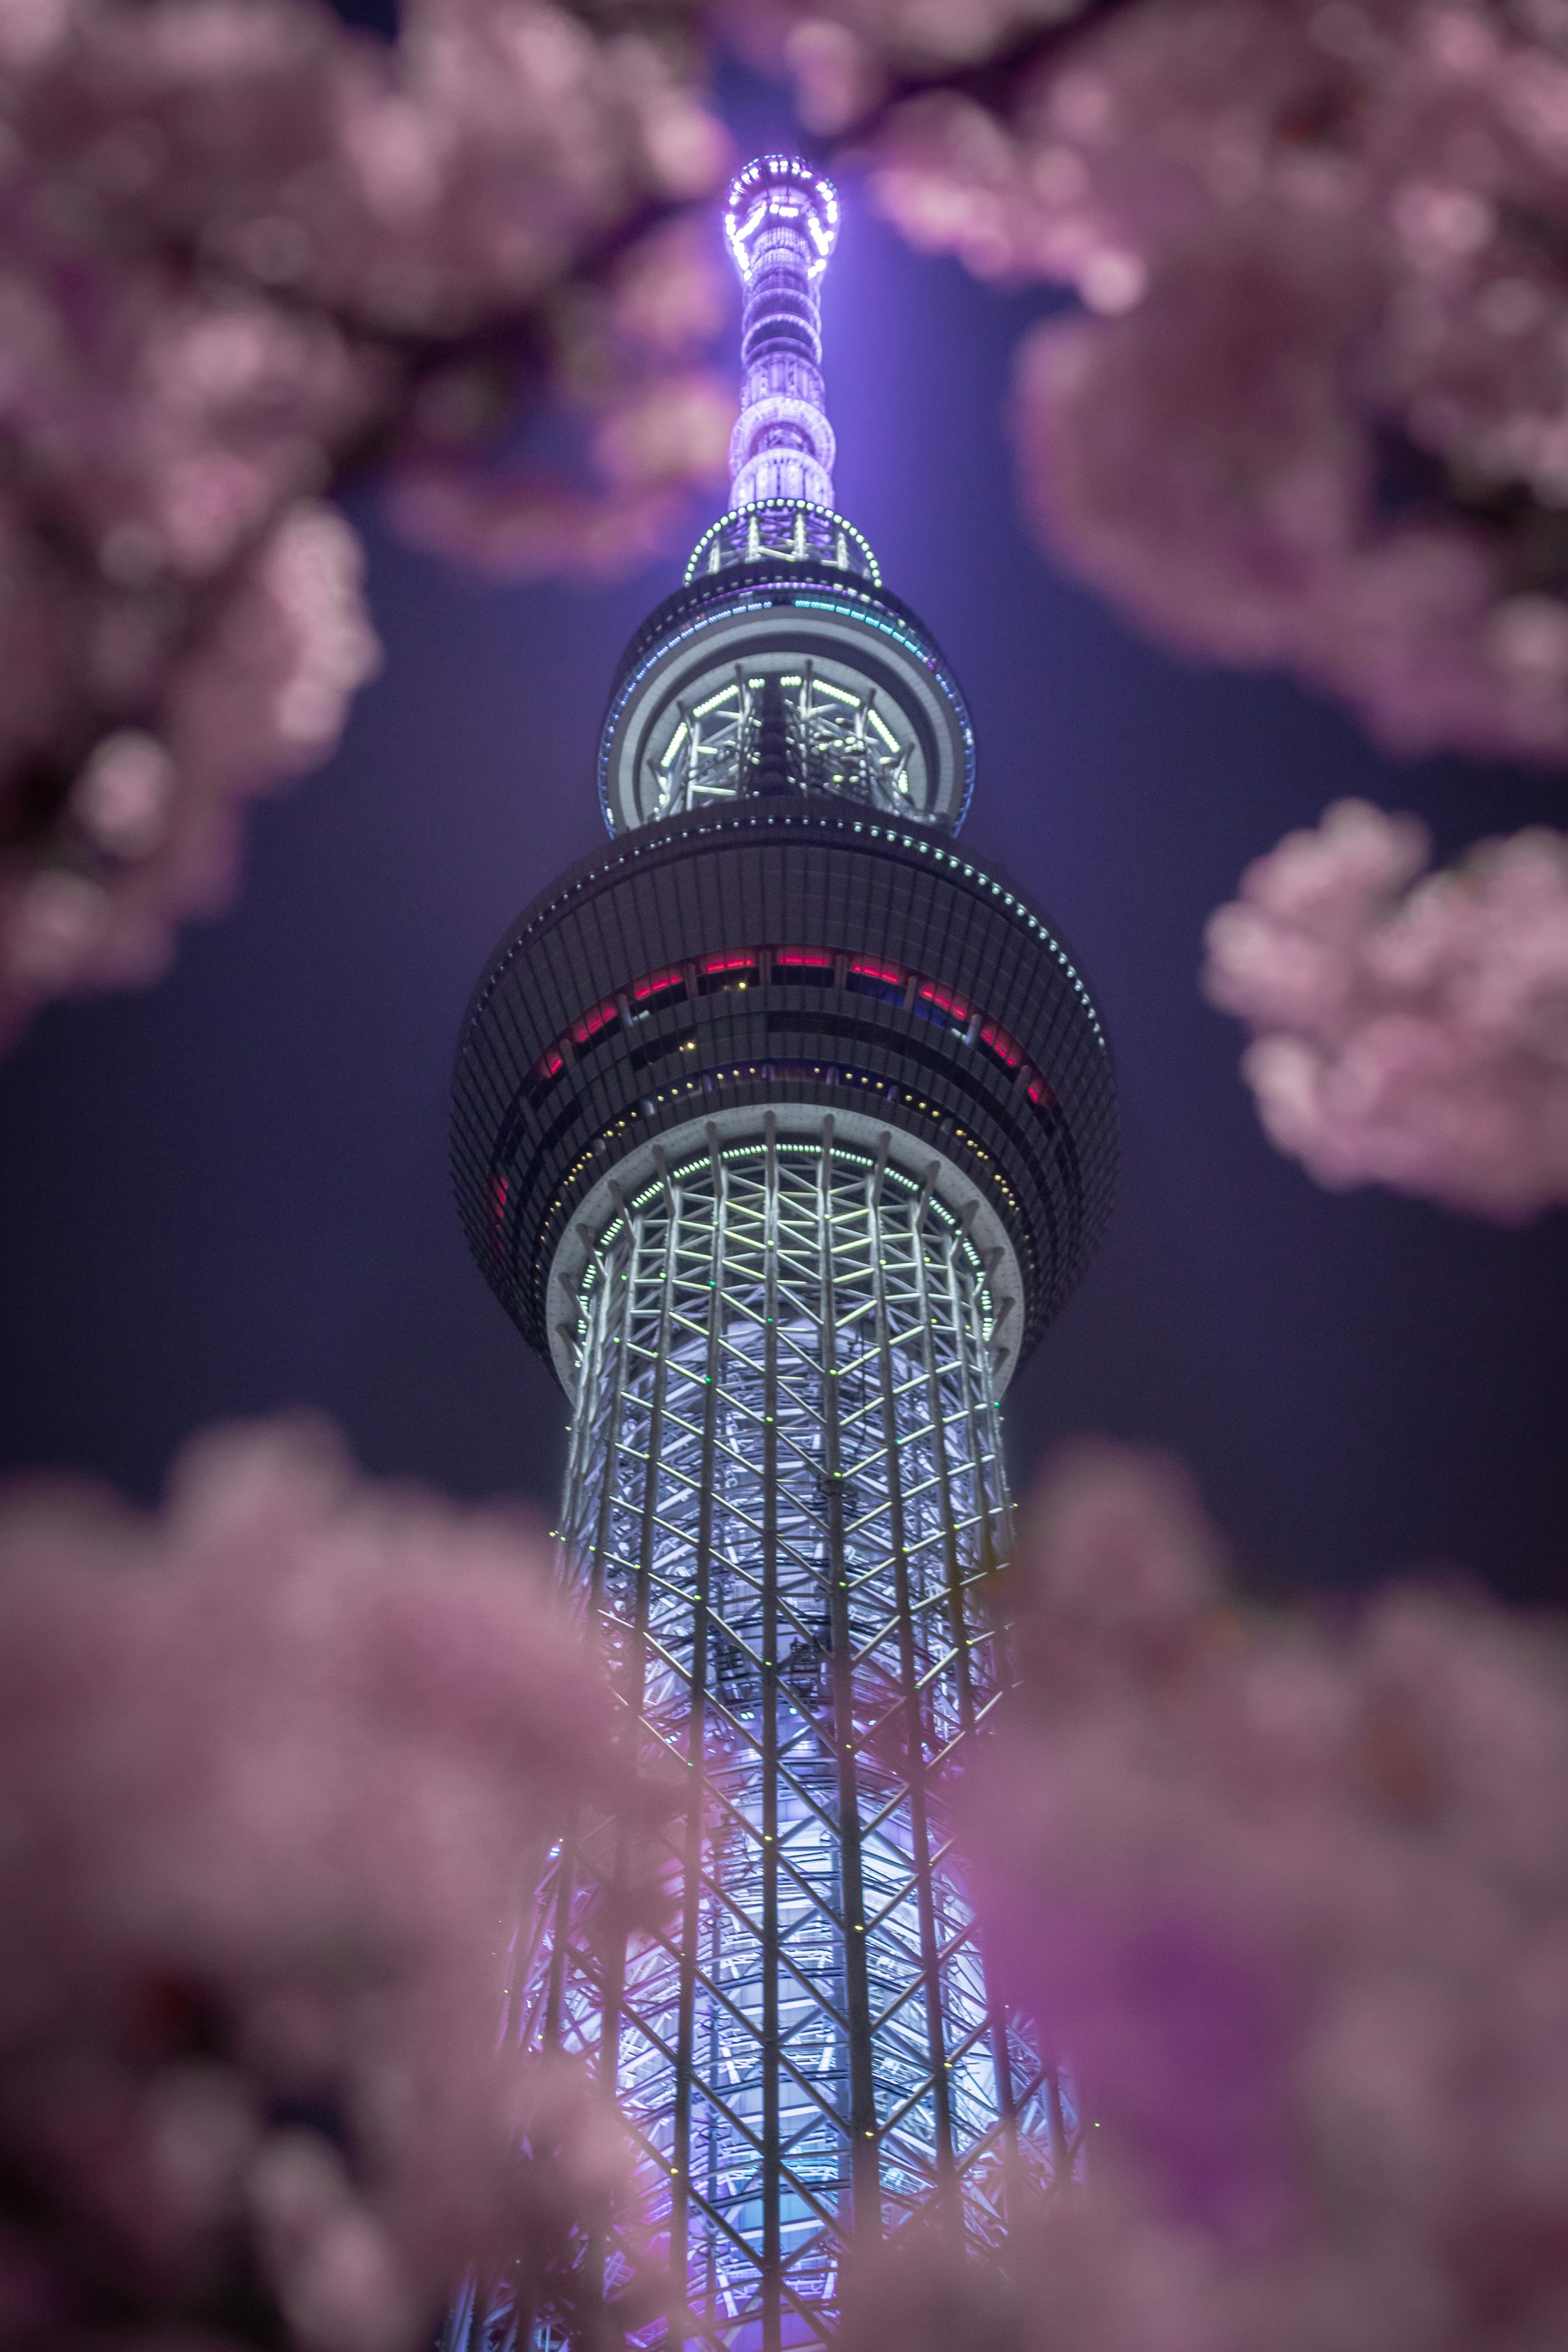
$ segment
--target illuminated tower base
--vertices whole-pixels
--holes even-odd
[[[946,1788],[1006,1678],[993,1587],[1008,1533],[997,1398],[1084,1265],[1106,1218],[1115,1155],[1110,1083],[1100,1024],[1069,955],[1032,907],[952,847],[973,753],[963,702],[921,625],[881,588],[864,542],[827,510],[814,285],[831,237],[830,195],[797,164],[770,160],[736,184],[730,233],[747,279],[747,395],[734,452],[742,504],[633,644],[612,694],[601,771],[612,845],[565,875],[519,919],[475,1000],[458,1060],[453,1149],[460,1207],[486,1276],[574,1400],[562,1534],[576,1592],[605,1633],[631,1738],[671,1766],[686,1794],[666,1831],[667,1925],[628,1937],[618,1903],[628,1859],[616,1824],[582,1818],[563,1843],[522,1938],[509,2029],[526,2045],[585,2054],[637,2144],[637,2210],[583,2252],[587,2288],[614,2305],[639,2247],[668,2258],[674,2305],[635,2340],[753,2352],[831,2341],[845,2255],[924,2216],[996,2246],[1020,2179],[1070,2169],[1076,2125],[1061,2085],[989,1997],[944,1814]],[[448,2340],[500,2352],[510,2324],[504,2298],[457,2314]]]
[[[987,2233],[1000,2226],[1008,2123],[1021,2103],[1046,2132],[1033,2062],[989,2009],[966,1910],[948,1873],[936,1777],[987,1707],[999,1681],[985,1594],[1005,1511],[983,1267],[952,1213],[880,1149],[840,1141],[831,1113],[726,1144],[720,1129],[682,1139],[599,1240],[584,1283],[585,1328],[564,1530],[614,1636],[626,1690],[655,1740],[698,1764],[681,1837],[682,1903],[670,1935],[610,1964],[559,1932],[548,1893],[541,1923],[556,1964],[538,1979],[539,2034],[598,2053],[648,2158],[648,2219],[666,2230],[703,2339],[734,2345],[817,2342],[832,2307],[844,2235],[892,2226],[941,2194]],[[561,1865],[595,1878],[614,1862],[605,1851]]]

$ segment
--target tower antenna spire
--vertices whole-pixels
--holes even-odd
[[[750,162],[731,183],[724,215],[725,237],[744,287],[742,405],[730,446],[731,509],[782,499],[832,509],[835,439],[826,411],[821,361],[820,282],[837,239],[839,206],[834,186],[798,158],[771,153]]]

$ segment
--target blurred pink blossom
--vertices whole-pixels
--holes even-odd
[[[530,1528],[358,1482],[325,1432],[285,1424],[218,1433],[186,1451],[162,1519],[139,1519],[87,1488],[16,1490],[0,1512],[0,2343],[289,2341],[324,2352],[408,2352],[468,2263],[500,2263],[527,2305],[617,2186],[624,2151],[607,2109],[564,2062],[528,2064],[497,2049],[509,1930],[574,1798],[616,1799],[610,1706],[595,1664],[547,1594],[547,1547]]]
[[[1042,537],[1059,557],[1167,643],[1224,661],[1286,666],[1351,701],[1396,751],[1443,747],[1556,763],[1568,752],[1568,14],[1549,0],[1141,0],[1087,6],[836,0],[769,16],[810,117],[863,153],[882,207],[919,247],[955,252],[984,277],[1068,285],[1089,314],[1037,328],[1020,357],[1014,419],[1026,502]]]
[[[0,1038],[16,1031],[38,1001],[64,991],[151,981],[168,966],[178,917],[223,905],[231,884],[243,799],[310,766],[333,747],[353,693],[379,659],[359,593],[363,562],[355,536],[335,509],[302,499],[286,507],[248,560],[229,571],[194,641],[170,645],[149,599],[91,592],[16,614],[17,638],[54,623],[46,656],[66,661],[88,649],[159,680],[155,724],[121,724],[99,737],[65,788],[42,840],[0,859]],[[49,679],[18,667],[15,719]],[[64,727],[80,732],[68,686],[58,696]]]
[[[409,468],[392,493],[392,510],[402,534],[412,542],[493,579],[517,582],[554,574],[588,582],[619,578],[631,562],[650,560],[663,549],[684,504],[680,493],[658,483],[595,489],[571,484],[548,472],[511,471],[504,479],[491,482],[466,468]]]
[[[883,2260],[862,2280],[846,2338],[859,2352],[1549,2352],[1568,2322],[1568,1656],[1561,1626],[1514,1621],[1476,1596],[1414,1584],[1374,1598],[1347,1621],[1252,1609],[1226,1583],[1222,1549],[1179,1465],[1101,1445],[1060,1459],[1027,1516],[1016,1571],[1019,1686],[993,1751],[963,1796],[963,1826],[993,1970],[1077,2084],[1083,2143],[1079,2181],[1016,2211],[1007,2261],[979,2270],[935,2241]]]
[[[442,476],[449,509],[489,499],[492,448],[531,410],[560,405],[584,419],[607,489],[548,479],[533,493],[550,520],[529,549],[535,569],[632,566],[675,520],[680,486],[710,477],[722,436],[694,354],[717,318],[717,257],[662,223],[722,174],[726,145],[700,94],[687,0],[600,24],[542,0],[411,0],[393,47],[346,29],[320,0],[4,0],[0,20],[0,634],[11,687],[0,722],[0,1038],[47,996],[149,978],[166,964],[177,919],[218,906],[232,885],[242,800],[325,755],[375,656],[353,537],[319,503],[324,491],[371,464]]]
[[[1034,65],[1055,49],[1061,35],[1121,4],[1121,0],[731,0],[715,10],[720,23],[757,61],[788,70],[803,120],[810,130],[826,136],[866,128],[867,121],[924,88],[979,70],[994,79],[989,69],[999,61],[1002,76]]]
[[[552,308],[552,375],[558,403],[587,431],[590,481],[573,480],[540,466],[480,467],[461,452],[411,457],[401,466],[391,487],[391,510],[405,537],[491,577],[522,579],[554,573],[595,580],[621,576],[668,545],[695,485],[719,490],[727,479],[728,442],[735,414],[734,392],[691,355],[716,334],[725,319],[730,289],[715,279],[709,239],[679,222],[643,236],[595,288],[576,288]]]
[[[1242,1064],[1269,1138],[1324,1183],[1340,1188],[1374,1181],[1507,1223],[1568,1201],[1568,839],[1541,828],[1477,847],[1455,869],[1426,875],[1431,843],[1418,822],[1350,802],[1329,809],[1318,831],[1295,833],[1247,871],[1239,900],[1219,910],[1208,926],[1205,990],[1213,1003],[1241,1017],[1255,1034]]]

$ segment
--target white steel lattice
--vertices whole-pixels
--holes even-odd
[[[857,2232],[885,2233],[934,2202],[982,2242],[1001,2237],[1016,2168],[1067,2178],[1078,2133],[1062,2089],[988,2000],[968,1910],[950,1865],[939,1783],[994,1700],[1002,1671],[987,1597],[1008,1513],[989,1352],[990,1300],[980,1258],[927,1181],[835,1142],[829,1118],[819,1138],[721,1143],[647,1186],[604,1233],[584,1281],[579,1385],[563,1530],[646,1741],[696,1766],[686,1814],[668,1833],[679,1901],[668,1933],[610,1944],[584,1922],[619,1866],[613,1826],[586,1821],[561,1846],[521,1960],[513,2028],[526,2043],[590,2053],[641,2147],[638,2221],[686,2279],[689,2312],[634,2339],[760,2352],[832,2340],[839,2258]],[[611,2295],[625,2267],[615,2243],[602,2251]]]
[[[761,758],[770,706],[774,709],[787,774],[795,789],[829,792],[887,813],[908,814],[923,793],[924,767],[908,719],[895,702],[838,664],[832,677],[810,662],[759,675],[738,666],[728,677],[710,675],[672,709],[647,759],[650,814],[661,818],[734,798],[750,788]]]

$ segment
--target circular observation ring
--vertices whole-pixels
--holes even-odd
[[[1062,940],[1021,895],[923,829],[857,815],[825,795],[784,802],[752,801],[646,828],[583,860],[528,908],[500,946],[468,1012],[454,1076],[453,1171],[461,1218],[481,1270],[532,1345],[548,1352],[555,1310],[548,1295],[558,1255],[595,1188],[646,1146],[711,1118],[731,1139],[774,1111],[851,1118],[895,1136],[900,1165],[947,1163],[987,1213],[1017,1266],[1017,1303],[1005,1348],[1008,1370],[1031,1348],[1084,1270],[1109,1216],[1116,1159],[1113,1080],[1108,1046],[1089,992]]]
[[[601,735],[597,783],[608,831],[618,835],[659,820],[659,780],[674,735],[706,699],[752,671],[804,673],[807,665],[847,695],[857,691],[886,712],[907,751],[910,788],[896,811],[910,821],[956,832],[967,809],[976,769],[973,730],[963,694],[937,645],[916,614],[889,592],[859,576],[813,560],[796,562],[772,552],[759,562],[729,566],[684,584],[655,610],[632,639],[616,676]]]

